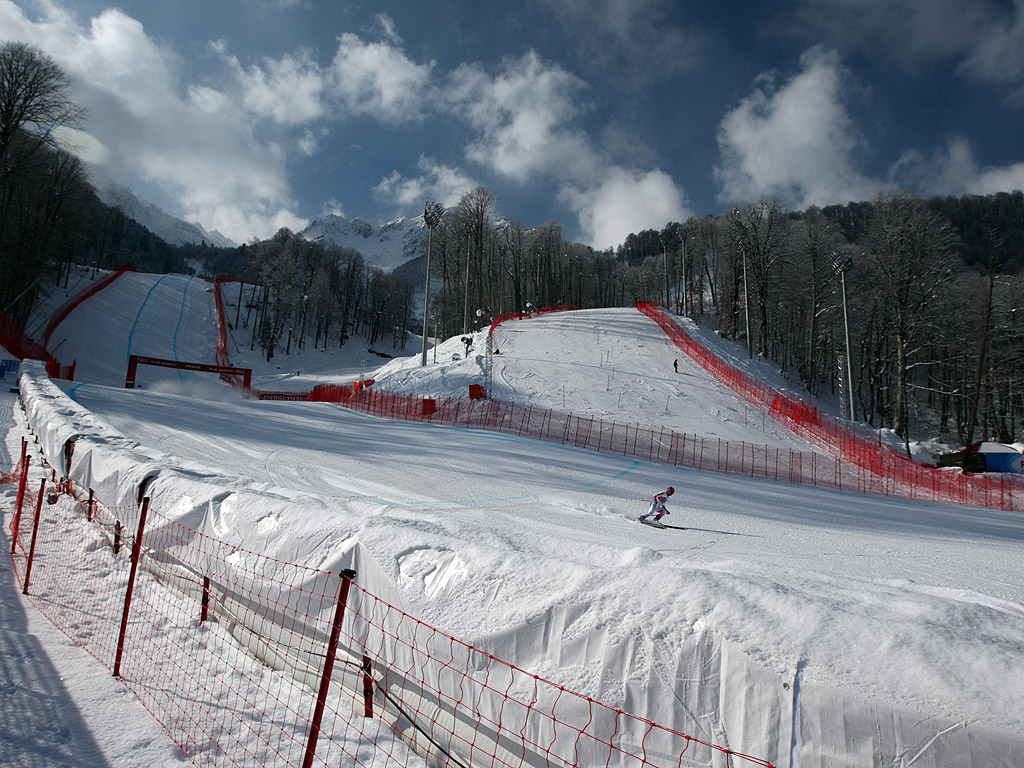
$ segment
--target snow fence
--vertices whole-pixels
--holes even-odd
[[[531,766],[777,766],[790,749],[791,703],[785,684],[752,663],[729,642],[708,632],[698,633],[674,659],[653,658],[641,641],[606,649],[597,637],[562,643],[569,617],[555,609],[491,642],[517,651],[514,664],[424,624],[401,608],[401,597],[353,537],[339,539],[327,553],[311,540],[261,534],[260,522],[269,510],[316,519],[328,511],[314,499],[279,498],[142,448],[103,424],[57,389],[37,364],[24,370],[20,390],[28,424],[38,441],[48,472],[29,480],[29,461],[19,464],[27,491],[12,518],[12,559],[19,584],[41,612],[124,681],[195,763],[203,765],[306,766],[369,765]],[[607,705],[526,671],[525,664],[591,665],[599,675],[621,676],[622,703]],[[243,548],[242,542],[264,542],[266,552]],[[659,724],[645,714],[660,713]]]
[[[734,367],[704,347],[685,331],[668,311],[649,302],[641,302],[637,308],[657,323],[676,346],[706,371],[747,401],[767,413],[775,420],[809,442],[822,446],[867,473],[861,483],[865,490],[901,497],[1024,512],[1024,485],[1010,476],[967,475],[957,468],[938,469],[917,463],[882,446],[876,441],[845,424],[822,414],[814,403],[787,393],[779,392]]]

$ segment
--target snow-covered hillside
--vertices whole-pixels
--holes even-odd
[[[207,314],[201,283],[141,276],[111,285],[111,300],[90,299],[57,330],[64,356],[98,377],[61,385],[69,408],[81,408],[171,467],[201,468],[238,495],[264,493],[295,501],[274,509],[237,507],[224,534],[247,548],[325,568],[352,536],[372,559],[379,589],[396,594],[410,613],[531,672],[674,728],[789,766],[1018,766],[1024,763],[1024,723],[1018,697],[1024,683],[1024,515],[865,496],[715,475],[479,432],[375,419],[327,404],[246,402],[211,377],[152,368],[139,392],[119,389],[119,370],[128,353],[202,356],[210,338],[194,313]],[[543,316],[498,327],[494,379],[504,399],[758,443],[801,446],[675,352],[655,324],[630,308]],[[482,374],[481,335],[468,354],[457,338],[428,351],[428,366],[420,367],[417,345],[387,362],[360,345],[347,351],[310,349],[266,363],[248,349],[246,329],[237,329],[229,351],[235,364],[253,366],[256,386],[303,389],[318,375],[375,378],[375,386],[423,396],[461,393]],[[654,530],[634,522],[651,493],[674,484],[670,522],[687,530]],[[181,497],[182,489],[158,479],[151,485],[155,505]],[[17,424],[7,432],[8,456],[20,435]]]
[[[205,229],[199,224],[184,221],[171,215],[152,203],[143,199],[124,186],[99,179],[96,183],[97,192],[102,202],[107,205],[121,209],[125,214],[171,245],[198,244],[205,244],[221,247],[236,247],[237,243],[215,230],[211,232]]]
[[[299,234],[307,239],[352,248],[360,252],[368,265],[390,272],[411,259],[422,255],[422,244],[425,232],[422,216],[411,219],[403,216],[392,220],[379,227],[362,217],[349,220],[343,216],[331,214],[309,223]]]

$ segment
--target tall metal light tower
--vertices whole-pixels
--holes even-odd
[[[440,222],[444,214],[444,208],[440,203],[432,202],[426,202],[424,212],[424,221],[428,229],[428,243],[424,294],[423,317],[421,362],[421,367],[426,366],[429,310],[430,280],[430,263],[432,239],[432,231]]]
[[[845,343],[846,351],[846,371],[847,387],[849,398],[849,412],[851,421],[856,421],[856,413],[854,403],[854,394],[852,376],[852,367],[850,349],[850,342],[845,275],[852,263],[852,258],[841,259],[838,253],[832,252],[833,259],[832,264],[833,269],[841,278]]]

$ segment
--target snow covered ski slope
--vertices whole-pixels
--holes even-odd
[[[327,404],[246,401],[213,379],[184,381],[155,368],[141,391],[117,388],[126,350],[159,356],[208,354],[205,327],[214,328],[204,291],[181,278],[140,276],[117,301],[86,301],[63,338],[62,358],[78,357],[79,382],[60,384],[69,399],[170,465],[204,469],[234,492],[259,491],[278,501],[207,521],[227,541],[283,559],[328,568],[344,543],[355,537],[371,556],[381,584],[412,614],[498,657],[615,707],[786,765],[1014,766],[1024,764],[1024,717],[1018,700],[1024,681],[1024,517],[1010,513],[916,503],[699,473],[504,436],[373,418]],[[674,352],[654,323],[633,310],[616,308],[537,318],[501,326],[494,374],[501,398],[595,414],[752,442],[808,447],[767,422]],[[381,366],[364,348],[346,363],[389,390],[430,396],[459,392],[480,373],[482,336],[467,360],[459,339],[441,346],[422,369],[415,349]],[[289,378],[298,386],[327,365],[328,353],[313,349],[263,365],[238,342],[231,359],[269,380]],[[684,532],[654,530],[634,524],[648,496],[670,483],[678,489],[668,508]],[[742,724],[758,721],[774,738],[754,743]],[[169,501],[186,490],[154,482],[153,489]],[[156,302],[157,284],[177,287],[177,298]]]

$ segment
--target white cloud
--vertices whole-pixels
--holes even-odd
[[[802,70],[789,81],[778,86],[774,74],[763,75],[754,91],[725,116],[719,127],[718,139],[722,159],[714,172],[721,186],[719,198],[728,202],[773,195],[791,207],[798,208],[872,198],[884,184],[863,176],[855,167],[852,154],[860,142],[859,133],[843,102],[845,74],[835,53],[813,48],[801,57]]]
[[[244,68],[235,57],[228,54],[222,42],[213,43],[213,48],[233,70],[238,86],[241,90],[240,100],[245,109],[256,118],[268,118],[287,126],[300,125],[324,117],[328,107],[325,101],[325,92],[328,87],[327,75],[313,60],[309,51],[302,50],[293,55],[286,55],[277,60],[263,59],[260,64]]]
[[[909,67],[944,59],[956,60],[961,74],[975,79],[1010,86],[1012,99],[1024,99],[1024,0],[1015,0],[1010,4],[992,0],[813,0],[803,0],[796,14],[796,26],[800,33],[845,49],[860,49],[872,56],[885,55]]]
[[[966,58],[961,67],[962,71],[979,79],[992,82],[1009,84],[1012,90],[1011,99],[1018,103],[1024,103],[1024,0],[1015,0],[1011,15],[995,19],[976,43],[968,50]]]
[[[673,18],[679,14],[681,4],[673,0],[545,0],[555,18],[567,31],[569,40],[580,46],[584,66],[593,65],[603,70],[610,77],[636,82],[647,80],[652,76],[670,74],[687,68],[698,61],[701,52],[705,47],[704,34],[690,25],[683,29]]]
[[[577,215],[583,239],[600,248],[616,246],[630,233],[651,227],[660,228],[672,220],[682,221],[689,216],[683,194],[668,174],[658,169],[646,171],[614,165],[594,149],[588,136],[569,124],[580,115],[585,83],[558,65],[544,61],[532,50],[518,59],[506,61],[498,74],[492,77],[480,65],[462,65],[448,79],[447,100],[479,135],[465,149],[466,158],[504,177],[523,183],[545,176],[561,184],[559,199]],[[385,180],[389,185],[398,182],[400,177]]]
[[[109,163],[111,156],[111,152],[101,141],[87,131],[77,129],[66,126],[55,126],[50,133],[55,142],[67,151],[77,156],[86,163],[97,165],[103,165]]]
[[[332,198],[325,202],[322,207],[322,215],[325,216],[330,215],[345,216],[343,207],[340,202]]]
[[[167,195],[169,212],[221,232],[239,242],[270,235],[281,226],[300,228],[305,222],[295,214],[286,172],[286,158],[279,141],[259,136],[248,114],[232,92],[208,86],[191,86],[182,82],[183,63],[175,52],[151,39],[138,21],[115,9],[107,9],[84,26],[54,3],[43,3],[39,20],[28,20],[13,3],[0,0],[0,27],[8,34],[43,49],[77,82],[76,101],[89,109],[88,132],[108,153],[93,160],[106,160],[105,172],[123,184],[144,179]]]
[[[478,65],[462,65],[450,76],[446,99],[480,136],[466,148],[466,157],[510,179],[522,182],[537,174],[570,172],[577,177],[595,173],[596,159],[586,136],[567,127],[566,123],[577,115],[577,97],[583,89],[583,82],[559,66],[543,61],[532,51],[513,61],[507,61],[500,75],[492,77]]]
[[[684,221],[692,215],[687,207],[684,193],[667,174],[660,170],[644,172],[613,166],[606,170],[606,176],[596,185],[584,188],[568,185],[563,187],[559,197],[577,214],[584,241],[598,249],[614,247],[622,243],[628,234],[651,228],[660,229],[672,221]]]
[[[967,140],[958,137],[949,140],[946,147],[926,154],[916,151],[905,152],[893,168],[891,175],[927,195],[951,195],[974,194],[983,195],[1024,189],[1024,162],[998,167],[979,168],[971,146]]]
[[[10,0],[0,0],[0,26],[5,37],[27,41],[50,54],[79,85],[75,99],[89,110],[90,147],[105,147],[108,152],[89,155],[90,162],[105,161],[106,175],[128,185],[142,180],[165,193],[166,200],[155,199],[173,214],[220,231],[238,242],[272,235],[281,225],[299,230],[306,222],[296,214],[288,177],[290,156],[318,153],[330,122],[357,113],[390,123],[419,120],[434,64],[417,65],[404,56],[393,21],[383,13],[375,18],[385,42],[365,42],[353,34],[341,35],[332,63],[322,68],[305,49],[244,65],[220,42],[211,43],[211,50],[226,66],[225,78],[197,83],[185,82],[186,64],[174,50],[150,37],[139,22],[118,9],[107,9],[84,24],[51,0],[41,3],[39,18],[31,20]],[[438,189],[455,184],[438,170],[432,183]]]
[[[368,115],[384,121],[396,123],[418,120],[430,93],[433,62],[423,65],[415,64],[396,45],[386,42],[365,42],[354,34],[346,33],[339,38],[339,44],[332,66],[332,95],[338,99],[344,109],[351,113]]]
[[[402,40],[397,31],[396,25],[390,15],[384,13],[380,13],[375,17],[375,21],[385,39],[397,46],[402,44]]]
[[[404,177],[396,170],[382,180],[374,189],[374,195],[380,199],[395,202],[404,208],[417,207],[429,200],[437,201],[448,207],[456,204],[465,193],[479,185],[458,169],[439,163],[433,159],[421,156],[418,163],[421,174],[412,178]]]

